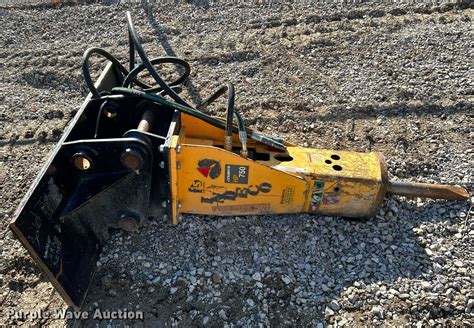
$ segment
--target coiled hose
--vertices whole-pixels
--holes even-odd
[[[89,64],[90,57],[94,54],[104,57],[111,62],[123,76],[122,88],[112,88],[112,93],[124,94],[143,98],[172,107],[177,110],[199,118],[217,127],[225,129],[225,149],[232,150],[232,133],[237,131],[242,145],[241,155],[247,158],[247,134],[243,117],[234,109],[235,99],[235,93],[234,86],[230,83],[220,87],[199,105],[195,109],[176,93],[173,87],[184,82],[190,76],[190,64],[183,60],[175,57],[161,57],[150,60],[147,56],[136,33],[130,13],[126,11],[129,39],[129,71],[115,57],[103,49],[95,47],[86,50],[83,57],[82,69],[85,82],[91,93],[93,98],[101,98],[105,97],[96,88],[90,75]],[[220,120],[200,112],[205,108],[227,92],[227,107],[225,124]],[[152,65],[170,63],[180,66],[184,69],[182,74],[174,81],[168,84],[160,76]],[[253,131],[250,137],[276,148],[285,149],[281,141]],[[138,74],[146,69],[158,86],[152,86],[138,79]],[[135,66],[135,51],[143,63]],[[168,101],[160,95],[155,94],[159,92],[172,98],[173,102]],[[237,118],[238,130],[233,127],[233,117]],[[131,89],[132,84],[138,85],[142,90]]]

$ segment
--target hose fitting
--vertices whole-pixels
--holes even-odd
[[[247,142],[247,133],[244,129],[243,131],[239,131],[239,137],[242,147],[240,154],[243,158],[247,158],[248,157]]]
[[[224,149],[228,151],[231,151],[232,149],[232,135],[228,136],[226,134],[224,144]]]

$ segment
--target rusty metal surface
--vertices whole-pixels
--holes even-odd
[[[469,197],[469,192],[463,188],[449,185],[444,185],[423,183],[390,181],[388,187],[388,192],[392,194],[404,196],[409,197],[419,197],[436,199],[455,200],[466,201]]]
[[[155,117],[154,113],[150,110],[146,110],[148,111],[145,111],[138,126],[137,130],[140,131],[145,132],[149,132],[151,129],[151,127],[153,124]]]

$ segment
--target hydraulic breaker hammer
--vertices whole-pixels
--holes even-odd
[[[452,186],[389,181],[385,162],[381,154],[348,151],[304,148],[246,127],[244,119],[234,107],[234,86],[226,84],[195,108],[177,94],[179,86],[189,77],[190,67],[186,61],[173,57],[147,58],[127,12],[130,47],[130,60],[128,69],[109,53],[99,48],[90,48],[85,52],[83,64],[84,79],[91,92],[69,125],[20,205],[9,226],[67,303],[77,309],[81,306],[94,273],[97,259],[112,227],[134,232],[150,218],[167,218],[172,225],[178,223],[183,213],[223,216],[309,212],[326,215],[357,218],[374,216],[378,212],[387,193],[413,197],[424,197],[464,201],[470,196],[464,188]],[[207,115],[202,110],[222,95],[227,95],[227,111],[224,119]],[[96,82],[92,81],[89,70],[89,59],[93,54],[105,57],[110,61]],[[179,68],[180,78],[167,84],[154,68],[159,64],[172,64]],[[156,83],[151,85],[138,78],[139,73],[146,70]],[[137,53],[141,63],[136,64]]]

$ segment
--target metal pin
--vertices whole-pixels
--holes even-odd
[[[463,188],[449,185],[444,185],[423,183],[407,182],[390,181],[388,185],[388,192],[392,194],[400,195],[410,197],[420,197],[436,199],[455,200],[466,201],[469,197],[468,191]]]
[[[128,148],[122,153],[121,158],[122,165],[130,169],[131,170],[136,171],[140,170],[143,165],[143,158],[140,152],[139,151],[132,148]]]

